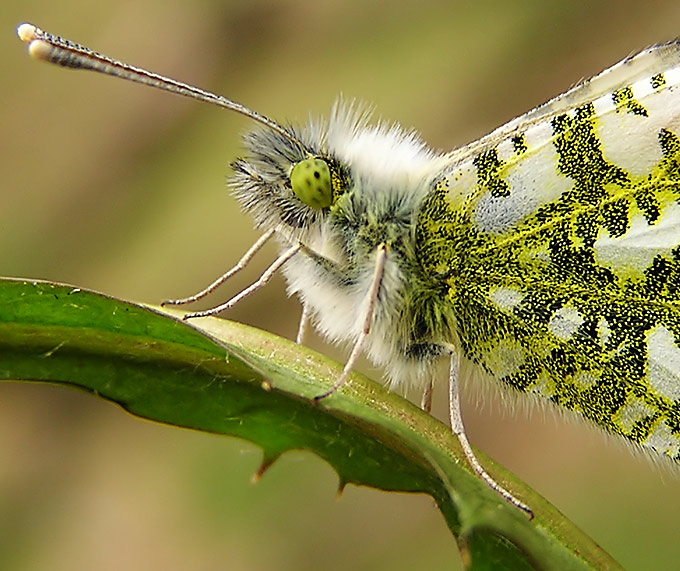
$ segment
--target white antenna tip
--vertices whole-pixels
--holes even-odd
[[[20,39],[28,44],[28,52],[31,57],[38,60],[48,61],[53,48],[50,44],[41,38],[41,31],[36,27],[29,23],[23,23],[17,27],[17,33]]]
[[[33,58],[38,60],[47,61],[51,61],[49,57],[53,50],[52,46],[44,40],[37,39],[31,41],[28,46],[28,54]]]
[[[33,41],[36,37],[36,32],[37,28],[33,25],[29,23],[21,23],[17,28],[17,34],[22,41],[27,43]]]

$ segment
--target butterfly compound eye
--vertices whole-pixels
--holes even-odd
[[[316,209],[321,209],[329,207],[332,203],[332,193],[331,174],[328,164],[323,160],[319,158],[310,158],[298,162],[291,171],[290,178],[291,183],[294,194],[305,204]]]

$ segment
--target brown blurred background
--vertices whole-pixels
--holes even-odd
[[[271,1],[119,0],[113,2],[7,0],[0,15],[3,85],[0,95],[0,204],[0,275],[58,280],[121,297],[150,303],[195,292],[235,261],[257,236],[224,188],[229,162],[239,154],[239,134],[251,125],[243,117],[101,76],[65,71],[29,60],[13,29],[26,20],[110,55],[225,94],[276,119],[305,121],[309,113],[326,114],[338,93],[375,103],[379,115],[418,129],[433,146],[446,149],[462,145],[637,50],[680,34],[680,4],[675,1],[516,1],[462,2]],[[294,452],[281,459],[256,486],[249,483],[261,452],[242,442],[141,421],[104,402],[65,388],[1,383],[0,388],[0,568],[13,570],[216,569],[244,570],[451,569],[460,565],[456,547],[441,517],[428,497],[389,494],[351,487],[336,500],[336,475],[311,453]],[[629,569],[674,568],[680,555],[677,509],[680,504],[680,479],[592,430],[552,415],[513,413],[469,395],[464,405],[471,441],[536,488]],[[300,310],[277,281],[233,310],[230,317],[292,338]],[[248,274],[212,299],[217,302],[254,278],[274,252],[268,249]],[[436,415],[446,418],[444,382],[437,393]],[[311,338],[310,344],[341,359],[345,353]],[[364,367],[376,379],[381,372]]]

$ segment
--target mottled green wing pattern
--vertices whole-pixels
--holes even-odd
[[[590,99],[573,90],[569,97],[579,105],[562,111],[559,97],[552,105],[559,111],[535,122],[536,112],[511,123],[513,129],[503,139],[477,148],[442,174],[423,204],[416,231],[417,245],[425,271],[446,280],[449,286],[447,300],[454,308],[460,351],[483,373],[516,390],[537,393],[561,407],[576,412],[603,427],[669,457],[680,460],[680,137],[680,68],[658,68],[613,92]],[[653,50],[639,56],[648,58],[642,69],[651,68]],[[674,50],[677,61],[678,46],[663,46],[667,57]]]

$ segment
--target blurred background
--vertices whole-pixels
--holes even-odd
[[[680,3],[673,1],[406,1],[387,3],[346,0],[329,2],[289,1],[104,0],[95,4],[81,0],[6,0],[0,18],[3,82],[0,92],[0,274],[67,282],[123,298],[151,303],[196,292],[237,260],[258,235],[224,188],[230,163],[240,153],[240,134],[252,125],[240,116],[112,79],[60,69],[29,60],[13,29],[24,20],[105,53],[226,95],[280,121],[305,121],[309,114],[327,114],[338,93],[374,103],[378,115],[417,129],[434,147],[446,149],[465,144],[633,52],[680,34]],[[454,569],[460,566],[457,547],[429,497],[392,494],[352,487],[336,498],[337,476],[320,459],[303,452],[288,453],[255,485],[249,480],[260,462],[260,450],[240,441],[144,422],[105,402],[66,388],[1,383],[0,388],[0,568],[13,570],[214,569],[247,570]],[[680,478],[588,428],[550,414],[525,414],[468,393],[463,410],[471,441],[539,491],[629,569],[674,568],[680,555],[677,509],[680,501]],[[294,338],[300,310],[279,279],[232,311],[228,317]],[[250,272],[212,298],[216,304],[254,279],[275,253],[271,248],[257,258]],[[341,360],[346,353],[312,337],[308,344]],[[446,418],[446,382],[435,396],[435,415]],[[380,372],[364,365],[366,373],[380,379]]]

